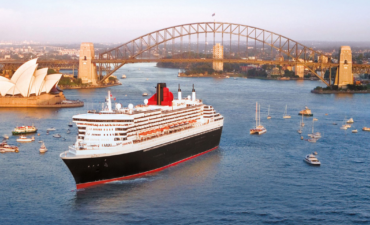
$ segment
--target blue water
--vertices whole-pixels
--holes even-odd
[[[180,82],[184,97],[191,93],[191,84],[195,84],[197,96],[215,107],[226,119],[219,149],[210,153],[160,172],[137,179],[108,183],[76,192],[73,178],[59,156],[75,139],[77,130],[74,126],[71,134],[65,134],[72,116],[92,108],[99,109],[108,89],[82,90],[68,90],[64,92],[67,98],[85,100],[84,108],[62,109],[1,109],[0,134],[9,134],[15,126],[34,123],[39,129],[40,139],[44,141],[49,151],[43,155],[38,154],[39,142],[20,144],[20,153],[0,154],[0,224],[195,224],[337,224],[370,223],[370,168],[369,133],[361,131],[363,126],[370,126],[369,111],[370,95],[311,95],[310,90],[322,83],[315,81],[272,81],[247,79],[177,78],[177,70],[157,68],[152,64],[125,65],[116,73],[118,77],[126,73],[127,79],[121,80],[123,85],[110,88],[117,101],[126,104],[143,104],[142,93],[154,94],[156,82],[166,82],[176,97],[177,84]],[[297,132],[301,118],[296,114],[307,105],[318,119],[313,128],[324,135],[317,143],[303,142]],[[269,131],[260,136],[249,136],[249,129],[255,125],[255,101],[261,103],[261,122]],[[304,156],[314,151],[318,152],[318,157],[322,164],[319,168],[310,166],[303,162]],[[356,134],[339,129],[345,117],[356,120],[353,126],[360,131]],[[53,138],[51,134],[46,136],[46,129],[53,126],[58,129],[53,133],[60,133],[66,140]],[[312,123],[310,119],[305,119],[304,137],[310,132]],[[283,121],[282,116],[287,104],[292,119]],[[266,120],[268,104],[271,105],[272,120]],[[16,144],[15,137],[11,137],[9,143]]]

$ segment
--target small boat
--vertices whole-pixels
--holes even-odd
[[[46,148],[44,143],[43,142],[39,150],[41,154],[42,153],[45,153],[47,150],[47,148]]]
[[[142,96],[148,96],[148,95],[145,91]]]
[[[53,127],[50,128],[48,128],[47,131],[55,131],[57,129]]]
[[[49,131],[47,131],[46,134],[49,135]]]
[[[1,153],[10,152],[14,152],[18,153],[19,152],[19,148],[16,146],[12,146],[8,145],[6,141],[2,141],[4,142],[0,143],[0,151]]]
[[[301,127],[304,127],[305,125],[303,121],[303,113],[302,116]]]
[[[286,104],[285,112],[283,116],[284,119],[290,119],[291,117],[291,116],[287,114],[287,106]]]
[[[15,141],[20,142],[30,142],[35,141],[35,138],[34,137],[30,138],[26,138],[28,137],[21,135],[23,136],[21,136]]]
[[[337,125],[337,123],[333,123],[333,125]]]
[[[297,131],[299,134],[302,134],[302,130],[301,129]]]
[[[9,136],[6,134],[4,134],[3,137],[5,139],[9,139]]]
[[[122,75],[122,77],[120,78],[125,79],[126,77],[126,75]]]
[[[358,131],[359,130],[356,129],[352,130],[352,133],[358,133]]]
[[[40,136],[40,133],[38,133],[38,136]]]
[[[349,124],[355,123],[354,122],[353,118],[350,118],[350,119],[345,122]]]
[[[310,109],[306,106],[305,105],[305,109],[301,110],[298,114],[298,115],[309,116],[313,116],[313,115]]]
[[[308,138],[308,142],[315,143],[317,142],[317,139],[313,138],[309,139]]]
[[[362,127],[364,128],[361,130],[366,131],[370,131],[370,128],[366,127]]]
[[[31,126],[26,126],[16,127],[12,132],[13,135],[24,134],[30,133],[34,133],[37,132],[37,128],[33,125]]]
[[[322,165],[321,164],[319,160],[317,159],[315,155],[311,154],[310,155],[306,155],[306,157],[304,159],[305,162],[311,165],[318,166]]]
[[[340,129],[345,130],[346,130],[352,126],[348,124],[345,124],[341,126]]]
[[[66,130],[68,131],[65,133],[69,134],[70,132],[70,130]]]
[[[73,127],[73,123],[71,121],[68,125],[69,127]]]
[[[328,113],[326,113],[325,116],[328,116]]]
[[[312,154],[317,155],[318,153],[316,151]]]
[[[54,134],[53,137],[57,138],[61,138],[61,135],[59,134]]]
[[[250,129],[250,134],[256,134],[260,135],[266,133],[267,131],[260,123],[260,105],[259,108],[259,113],[258,110],[258,104],[256,101],[256,127],[252,129]]]
[[[316,132],[315,134],[314,129],[314,121],[315,121],[313,118],[312,129],[312,133],[307,135],[313,139],[317,139],[316,140],[322,137],[320,132]]]
[[[40,140],[39,139],[38,143],[42,143],[44,141]]]
[[[317,118],[313,118],[313,121],[318,121],[318,119]]]
[[[271,117],[269,113],[270,111],[270,106],[269,104],[268,110],[268,114],[267,119],[271,119]]]

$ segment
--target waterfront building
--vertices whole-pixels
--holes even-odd
[[[83,106],[82,102],[67,101],[65,97],[61,91],[57,89],[57,85],[63,74],[53,74],[47,75],[48,68],[37,69],[38,66],[36,58],[25,63],[18,68],[10,79],[0,76],[0,107],[68,107]]]
[[[216,59],[223,59],[224,53],[223,46],[218,43],[214,46],[213,47],[213,58]],[[213,69],[216,71],[223,71],[223,62],[213,62]]]

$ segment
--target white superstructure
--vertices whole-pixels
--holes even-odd
[[[223,116],[216,112],[212,106],[203,104],[202,100],[196,98],[194,87],[192,95],[186,98],[181,98],[181,91],[179,87],[179,98],[172,100],[172,105],[149,105],[148,100],[144,100],[145,105],[140,105],[134,106],[130,103],[127,108],[123,108],[121,104],[117,103],[113,105],[109,91],[104,105],[102,111],[88,111],[88,113],[73,116],[73,122],[78,126],[78,134],[77,139],[74,145],[69,147],[69,150],[60,154],[61,158],[79,157],[83,158],[90,157],[98,157],[104,155],[113,155],[126,153],[158,147],[181,139],[185,139],[203,133],[218,129],[223,126]]]

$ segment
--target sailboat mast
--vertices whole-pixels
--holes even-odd
[[[257,107],[258,103],[256,101],[256,128],[258,126],[257,123],[257,118],[258,120],[257,115]]]
[[[259,126],[260,124],[260,104],[259,106]]]
[[[314,132],[314,121],[313,119],[312,130],[312,135]]]

